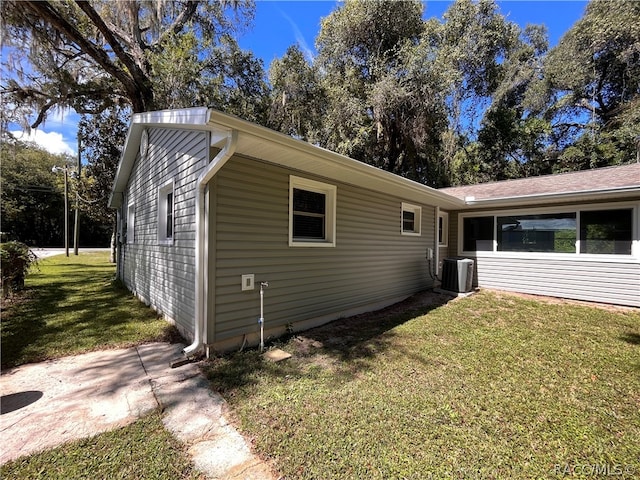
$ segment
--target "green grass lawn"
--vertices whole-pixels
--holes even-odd
[[[3,303],[1,319],[2,368],[106,348],[124,347],[150,341],[170,340],[176,337],[176,330],[136,299],[125,289],[114,285],[115,266],[108,262],[108,252],[95,253],[81,253],[78,257],[54,256],[39,262],[39,267],[27,276],[24,290],[12,300]]]
[[[246,351],[210,361],[207,371],[214,388],[220,390],[231,405],[240,426],[263,456],[274,460],[276,468],[287,478],[303,479],[552,478],[594,478],[594,472],[615,474],[616,478],[639,478],[640,466],[640,312],[541,302],[505,294],[482,292],[472,297],[403,314],[385,312],[342,321],[303,334],[277,345],[295,356],[277,364],[264,361],[256,351]]]
[[[77,257],[54,256],[39,263],[39,268],[27,277],[24,291],[3,305],[2,314],[2,368],[99,349],[121,347],[152,341],[177,339],[177,331],[124,289],[112,283],[116,267],[108,262],[108,253],[84,253]],[[95,478],[114,479],[204,479],[195,471],[183,446],[164,429],[159,412],[141,419],[126,427],[75,442],[71,442],[51,450],[17,459],[0,467],[0,478],[24,480],[41,479],[58,479],[62,480]]]
[[[0,478],[18,480],[53,479],[66,480],[102,479],[203,480],[205,477],[194,470],[182,445],[164,429],[160,414],[156,413],[143,418],[126,427],[85,439],[69,443],[42,453],[20,458],[0,467]]]

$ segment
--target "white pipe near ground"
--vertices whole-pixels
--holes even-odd
[[[258,321],[260,325],[260,351],[262,352],[264,349],[264,288],[269,286],[268,282],[261,282],[260,291],[260,317]]]

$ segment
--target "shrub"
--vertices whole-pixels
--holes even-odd
[[[2,294],[2,298],[24,287],[24,280],[29,270],[32,266],[36,265],[37,259],[36,255],[23,243],[15,241],[0,244],[0,263]]]

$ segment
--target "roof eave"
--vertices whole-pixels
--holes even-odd
[[[538,194],[473,200],[467,198],[464,205],[468,208],[526,206],[529,205],[538,205],[546,203],[564,203],[597,200],[629,199],[640,198],[640,185],[629,186],[601,189],[595,189],[573,192],[565,192]]]
[[[452,210],[464,208],[465,204],[463,200],[414,181],[398,176],[375,167],[320,147],[227,114],[206,108],[191,108],[186,109],[139,113],[133,116],[119,165],[117,170],[109,203],[110,208],[117,208],[121,206],[128,179],[138,154],[142,130],[147,127],[186,128],[210,131],[227,131],[231,129],[252,137],[262,139],[280,147],[299,151],[303,157],[323,160],[317,163],[318,167],[328,161],[335,178],[345,180],[349,174],[363,176],[381,185],[390,193],[395,189],[403,190],[418,199],[429,200],[439,207]],[[275,157],[272,162],[295,168],[305,163],[300,160],[298,164],[289,164]],[[315,168],[307,162],[304,169]],[[239,145],[237,152],[243,153]]]
[[[217,128],[231,128],[255,137],[260,138],[288,149],[298,150],[303,155],[320,159],[324,162],[329,162],[334,168],[336,178],[345,179],[344,174],[351,173],[376,179],[388,185],[413,192],[423,198],[429,198],[438,206],[448,209],[458,209],[463,208],[465,204],[463,200],[409,179],[390,173],[368,164],[355,160],[351,158],[267,128],[217,111],[211,110],[209,123]],[[284,166],[296,167],[279,160],[278,163]],[[242,153],[240,148],[238,153]]]

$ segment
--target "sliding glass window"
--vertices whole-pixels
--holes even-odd
[[[576,212],[568,213],[541,214],[535,215],[514,215],[497,217],[497,251],[575,253],[577,236],[576,225]]]

